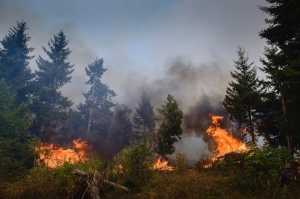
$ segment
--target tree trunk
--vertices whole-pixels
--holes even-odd
[[[90,110],[88,123],[87,130],[87,139],[89,138],[90,126],[91,122],[92,114],[94,103],[94,95],[95,85],[96,73],[94,73],[93,87],[92,92],[92,105]]]
[[[293,156],[293,148],[292,143],[293,139],[292,138],[290,134],[289,136],[289,133],[286,129],[287,147],[288,149],[291,153]],[[286,112],[285,100],[284,99],[282,88],[280,90],[281,97],[282,107],[284,119],[285,125],[287,125]]]
[[[249,132],[251,136],[252,142],[255,146],[256,142],[255,137],[253,126],[251,114],[251,111],[248,105],[247,104],[248,111],[248,115],[249,119],[248,117],[249,121]]]
[[[92,199],[100,199],[99,192],[104,189],[104,186],[105,184],[113,186],[117,189],[124,190],[122,191],[129,192],[130,190],[130,189],[121,185],[118,184],[104,179],[100,172],[99,173],[96,169],[95,171],[92,179],[89,179],[85,181],[89,184],[88,185],[87,189],[89,194]],[[72,172],[73,174],[78,176],[81,177],[88,177],[88,175],[86,172],[76,169],[75,168]],[[85,194],[85,191],[82,197],[83,198]]]

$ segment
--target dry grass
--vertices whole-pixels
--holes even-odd
[[[236,199],[253,199],[286,198],[291,199],[296,198],[300,198],[299,192],[293,190],[289,187],[284,187],[276,189],[276,193],[273,193],[267,190],[258,190],[254,192],[248,192],[246,193],[242,190],[232,186],[230,183],[229,177],[222,176],[221,172],[207,169],[197,170],[181,172],[173,171],[157,171],[154,176],[152,182],[147,185],[138,193],[126,193],[110,189],[105,193],[100,194],[102,199],[112,199],[116,198],[123,199],[203,199],[223,198]],[[2,187],[0,198],[7,198],[11,199],[16,198],[29,198],[26,193],[32,196],[36,194],[29,192],[34,192],[39,189],[43,190],[44,198],[53,198],[57,199],[62,198],[71,198],[73,194],[63,190],[70,189],[70,184],[54,184],[50,187],[51,182],[50,182],[44,184],[38,180],[35,185],[31,185],[29,189],[25,181],[20,180],[20,181],[8,184],[8,186]],[[55,187],[56,186],[60,186],[58,191]],[[51,181],[51,177],[47,179]]]
[[[203,199],[223,198],[236,199],[248,199],[291,198],[300,198],[297,194],[293,195],[290,190],[285,187],[282,188],[276,193],[276,197],[270,197],[270,195],[275,196],[273,193],[258,192],[246,194],[240,190],[234,188],[229,184],[228,177],[225,177],[219,172],[206,169],[207,170],[196,170],[184,172],[168,171],[161,171],[156,174],[153,182],[146,187],[139,193],[132,193],[126,194],[119,192],[115,192],[107,193],[104,198],[109,199],[115,198],[126,199]]]

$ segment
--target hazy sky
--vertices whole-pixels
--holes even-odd
[[[103,82],[109,85],[118,95],[115,99],[116,102],[124,103],[131,108],[135,107],[143,88],[148,90],[155,105],[159,105],[165,100],[168,93],[173,94],[178,100],[183,108],[191,105],[198,99],[202,87],[208,94],[217,96],[222,99],[230,76],[229,71],[233,69],[232,59],[237,59],[236,51],[239,45],[244,47],[249,54],[250,60],[260,67],[259,58],[262,54],[265,41],[258,36],[258,32],[267,26],[263,20],[267,17],[257,6],[266,4],[264,0],[0,0],[0,40],[6,35],[11,27],[15,26],[17,21],[26,21],[29,28],[28,33],[31,38],[28,46],[36,48],[31,54],[49,59],[42,51],[42,46],[47,47],[48,40],[61,29],[65,32],[72,52],[70,59],[71,63],[75,65],[72,82],[63,88],[63,93],[69,96],[77,104],[83,101],[82,92],[88,89],[84,83],[86,79],[84,68],[93,61],[96,57],[104,59],[104,66],[108,69],[103,78]],[[33,70],[37,69],[35,61],[30,64]]]

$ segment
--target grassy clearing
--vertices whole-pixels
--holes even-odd
[[[203,170],[196,170],[183,172],[169,171],[160,171],[155,173],[154,180],[139,193],[132,193],[126,194],[118,192],[107,192],[104,198],[109,199],[115,198],[126,199],[166,199],[211,199],[215,198],[246,199],[253,199],[288,198],[286,199],[300,198],[300,187],[296,188],[292,186],[278,187],[276,188],[276,192],[272,192],[269,190],[258,190],[251,192],[239,189],[232,185],[229,177],[222,176],[222,173],[212,170],[207,169]]]
[[[282,198],[292,199],[300,198],[300,190],[299,185],[292,185],[281,187],[278,186],[271,189],[260,189],[249,191],[250,190],[240,189],[233,184],[230,176],[223,176],[221,172],[207,169],[197,170],[181,172],[175,171],[156,171],[153,176],[153,180],[145,186],[138,192],[126,193],[109,188],[101,194],[101,198],[108,199],[118,198],[123,199],[185,199],[187,198],[194,199],[227,198],[238,199],[243,198],[247,199]],[[84,190],[74,186],[71,178],[67,177],[67,173],[64,179],[56,175],[63,175],[59,172],[54,170],[40,170],[35,172],[40,176],[37,176],[32,179],[22,179],[18,181],[2,184],[1,191],[0,189],[1,198],[6,199],[47,198],[52,199],[81,198]],[[67,169],[66,172],[71,169]]]

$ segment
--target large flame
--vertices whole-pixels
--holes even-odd
[[[209,115],[212,119],[212,125],[207,129],[206,133],[212,137],[216,143],[216,146],[211,150],[214,152],[218,154],[218,155],[222,155],[230,152],[247,150],[247,149],[246,145],[239,140],[233,137],[230,133],[225,130],[221,128],[220,129],[219,120],[223,120],[223,117],[221,116]]]
[[[77,139],[72,141],[74,146],[75,147],[67,149],[59,148],[56,147],[52,144],[44,143],[42,147],[37,148],[37,151],[39,151],[39,159],[42,160],[47,167],[54,168],[63,165],[64,161],[65,162],[73,163],[88,159],[87,158],[85,152],[90,146],[84,141],[79,140],[81,139]]]

